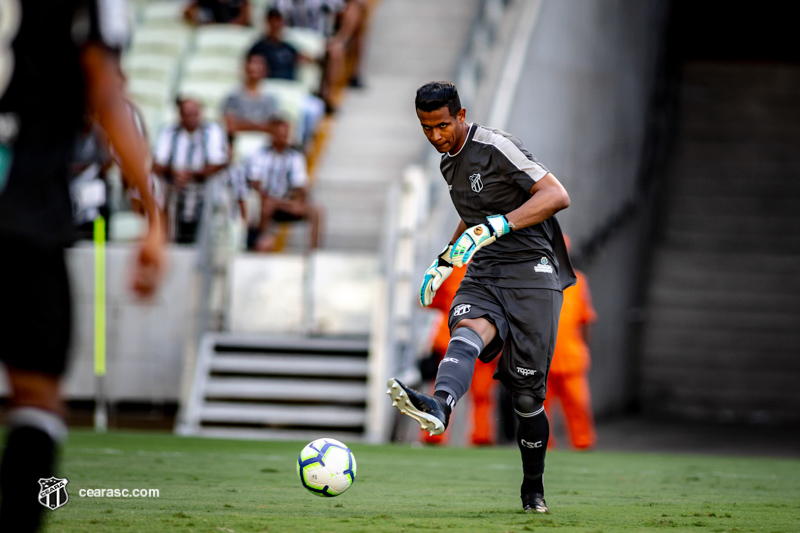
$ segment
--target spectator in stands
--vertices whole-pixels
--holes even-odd
[[[563,291],[563,300],[556,343],[547,383],[547,397],[543,404],[549,417],[553,414],[556,401],[560,402],[566,421],[567,430],[572,444],[576,449],[585,450],[593,448],[597,439],[595,431],[588,377],[590,366],[589,341],[591,324],[596,321],[597,316],[592,304],[588,281],[583,273],[576,270],[577,283]],[[548,448],[555,448],[557,442],[551,433]],[[565,234],[565,240],[569,249],[569,240]]]
[[[267,77],[282,79],[295,80],[297,76],[297,69],[299,61],[304,58],[295,47],[283,39],[283,30],[285,23],[283,16],[280,11],[274,8],[269,8],[266,13],[265,34],[250,48],[248,55],[258,54],[264,57],[267,63]]]
[[[165,203],[175,221],[172,230],[175,235],[175,240],[180,243],[194,243],[204,203],[205,182],[228,164],[228,152],[224,132],[218,124],[202,120],[202,106],[199,99],[183,95],[176,100],[180,116],[178,124],[164,128],[159,137],[155,148],[153,172],[165,182],[166,199]]]
[[[346,66],[347,52],[351,53],[353,67],[348,83],[351,87],[363,87],[363,82],[360,70],[367,5],[364,0],[274,0],[271,7],[280,11],[289,26],[306,28],[315,30],[326,39],[326,52],[322,79],[318,95],[325,101],[327,111],[331,113],[335,111],[334,88],[344,75]]]
[[[272,229],[272,221],[282,222],[308,220],[311,225],[310,247],[314,248],[318,247],[321,221],[321,210],[316,206],[310,204],[307,191],[308,179],[306,159],[302,152],[289,145],[290,126],[287,120],[279,118],[276,122],[271,146],[266,146],[248,158],[245,164],[245,171],[248,182],[261,194],[261,214],[259,227],[248,235],[248,247],[257,251],[266,252],[274,251],[276,244],[276,237]]]
[[[273,117],[279,110],[277,101],[270,95],[264,94],[262,82],[267,72],[267,63],[262,55],[249,53],[245,58],[244,67],[244,84],[227,96],[223,103],[222,112],[231,145],[237,133],[241,131],[252,131],[268,133],[272,133],[274,128]]]
[[[250,26],[250,8],[248,0],[193,0],[186,5],[184,12],[184,18],[190,24],[199,26],[200,25],[217,23],[220,24],[234,24],[244,26]]]

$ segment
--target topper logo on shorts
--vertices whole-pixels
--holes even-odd
[[[523,376],[531,376],[535,375],[537,371],[533,369],[530,369],[522,367],[517,367],[516,369],[519,374]]]
[[[475,193],[480,193],[483,187],[483,183],[482,182],[480,173],[476,173],[469,176],[469,179],[471,183],[471,188]]]
[[[460,304],[454,308],[453,315],[456,316],[460,316],[465,314],[469,312],[471,308],[471,304]]]

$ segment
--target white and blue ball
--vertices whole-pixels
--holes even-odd
[[[303,486],[311,492],[322,497],[332,497],[340,495],[348,489],[354,482],[357,470],[356,461],[352,452],[346,445],[337,440],[329,438],[322,438],[314,441],[305,446],[299,455],[297,465],[298,476]]]

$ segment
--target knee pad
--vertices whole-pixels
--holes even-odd
[[[534,416],[543,412],[543,401],[535,397],[527,395],[512,393],[512,404],[515,411],[519,415],[525,417]]]

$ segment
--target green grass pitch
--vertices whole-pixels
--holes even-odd
[[[545,478],[550,515],[523,514],[517,490],[522,476],[517,448],[415,448],[405,445],[351,445],[358,463],[358,477],[348,492],[336,498],[320,498],[304,490],[296,476],[295,461],[305,443],[237,441],[187,438],[155,433],[95,433],[74,431],[64,452],[59,475],[69,478],[69,503],[55,511],[45,510],[49,532],[317,532],[434,531],[499,532],[513,531],[610,532],[623,531],[800,532],[800,461],[769,459],[595,452],[581,453],[558,451],[549,453]],[[161,497],[144,499],[79,497],[80,488],[157,488]]]

